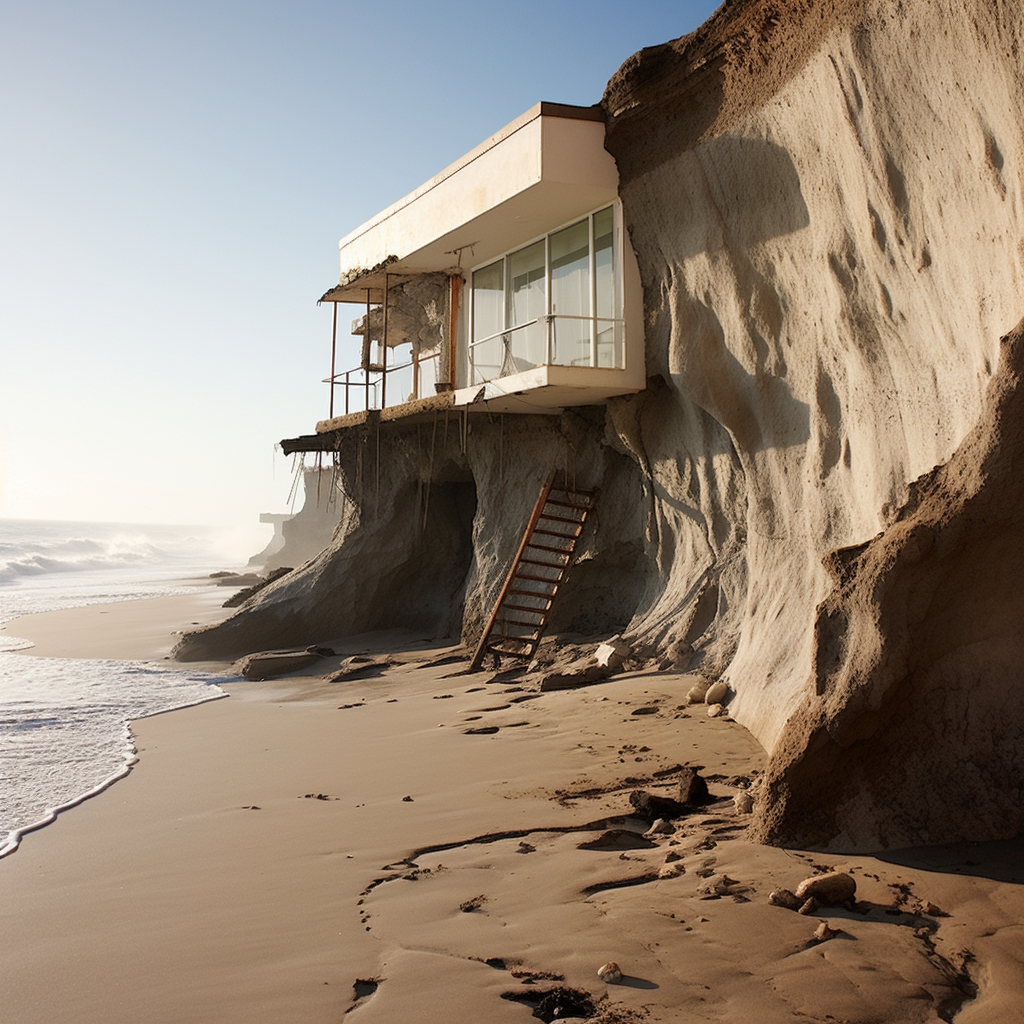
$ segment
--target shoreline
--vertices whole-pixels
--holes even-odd
[[[10,652],[35,657],[106,659],[131,661],[170,661],[170,652],[182,630],[212,623],[231,614],[233,610],[220,607],[232,591],[209,580],[179,581],[194,588],[191,592],[143,598],[96,603],[20,616],[0,624],[0,634],[30,641],[33,646]]]
[[[219,608],[224,596],[205,580],[190,581],[196,587],[193,592],[159,597],[100,603],[16,617],[0,625],[0,633],[8,633],[7,639],[23,639],[24,646],[7,650],[5,654],[43,659],[110,660],[154,665],[164,668],[176,635],[165,630],[164,623],[187,615],[191,625],[215,621],[228,612]],[[24,826],[12,829],[0,847],[0,861],[17,851],[25,837],[53,824],[60,816],[99,795],[127,776],[139,759],[134,729],[137,722],[226,697],[227,692],[219,688],[207,697],[194,699],[124,721],[122,734],[124,751],[123,762],[105,778],[70,799],[47,808],[43,817]],[[192,674],[203,670],[190,666],[185,671]],[[212,663],[205,668],[221,667]]]
[[[1022,885],[1012,880],[1021,845],[1001,844],[870,857],[778,850],[747,843],[732,798],[763,762],[764,754],[742,727],[684,704],[687,676],[631,672],[583,689],[546,693],[440,663],[447,649],[393,632],[338,643],[339,656],[316,668],[323,674],[357,651],[390,652],[393,663],[377,676],[332,683],[313,675],[222,685],[230,697],[133,722],[137,761],[125,778],[28,836],[14,855],[0,859],[0,928],[19,942],[0,964],[0,983],[13,1023],[38,1024],[69,1015],[79,1022],[334,1021],[351,1010],[357,1021],[531,1021],[530,1005],[501,997],[564,985],[591,992],[607,1022],[764,1020],[932,1021],[938,1008],[963,999],[961,968],[982,984],[980,996],[960,1009],[959,1024],[1011,1019],[1022,995]],[[33,616],[39,655],[49,651],[150,651],[160,657],[171,631],[193,622],[189,602],[159,597],[101,619],[80,609]],[[627,798],[633,788],[668,797],[676,764],[701,765],[716,802],[677,821],[677,831],[636,847],[579,848],[616,828],[639,829]],[[824,908],[810,918],[767,904],[772,888],[791,887],[821,866],[842,869],[857,878],[858,911]],[[618,986],[597,980],[596,969],[617,960],[626,976]],[[810,942],[820,919],[840,932],[831,942]]]

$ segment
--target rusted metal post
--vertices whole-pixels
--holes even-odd
[[[370,411],[370,366],[372,365],[371,350],[370,317],[371,310],[370,289],[366,288],[366,317],[364,323],[364,343],[363,347],[364,357],[364,411]]]
[[[461,299],[462,275],[453,275],[450,279],[449,348],[448,382],[453,390],[457,387],[458,373],[458,346],[459,308]]]
[[[389,274],[385,271],[384,280],[382,322],[382,366],[381,395],[380,408],[384,410],[387,406],[386,395],[386,388],[388,367],[387,342]]]
[[[329,407],[329,418],[334,418],[334,399],[336,383],[336,350],[337,332],[338,304],[335,300],[333,304],[332,339],[331,358],[330,390]]]
[[[598,325],[597,318],[598,314],[597,301],[597,268],[595,246],[594,218],[592,214],[589,218],[589,238],[588,245],[589,251],[588,266],[590,281],[589,295],[590,309],[590,320],[589,324],[590,332],[590,366],[594,367],[598,366]]]

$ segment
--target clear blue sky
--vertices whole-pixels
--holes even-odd
[[[292,463],[274,450],[275,441],[310,431],[326,413],[331,315],[315,301],[337,278],[337,240],[539,101],[594,104],[618,66],[638,49],[678,37],[702,23],[718,5],[714,0],[609,2],[602,0],[520,0],[515,5],[297,0],[0,0],[0,517],[184,523],[253,523],[260,512],[286,510]]]

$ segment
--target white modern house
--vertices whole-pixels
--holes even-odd
[[[439,407],[517,413],[555,413],[566,407],[603,403],[609,397],[642,390],[645,382],[642,299],[636,262],[623,230],[615,162],[604,148],[604,121],[600,109],[540,103],[433,178],[340,240],[340,280],[320,301],[334,304],[330,416],[316,427],[323,434],[365,418],[367,410],[385,410],[389,420]],[[350,369],[339,366],[339,325],[352,320],[352,333],[362,339],[360,364]]]

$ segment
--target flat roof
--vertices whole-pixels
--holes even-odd
[[[600,106],[583,107],[542,102],[530,109],[428,181],[342,238],[339,244],[340,281],[319,300],[360,302],[381,300],[385,274],[422,273],[473,266],[615,199],[619,176],[613,159],[604,148],[604,115]]]

